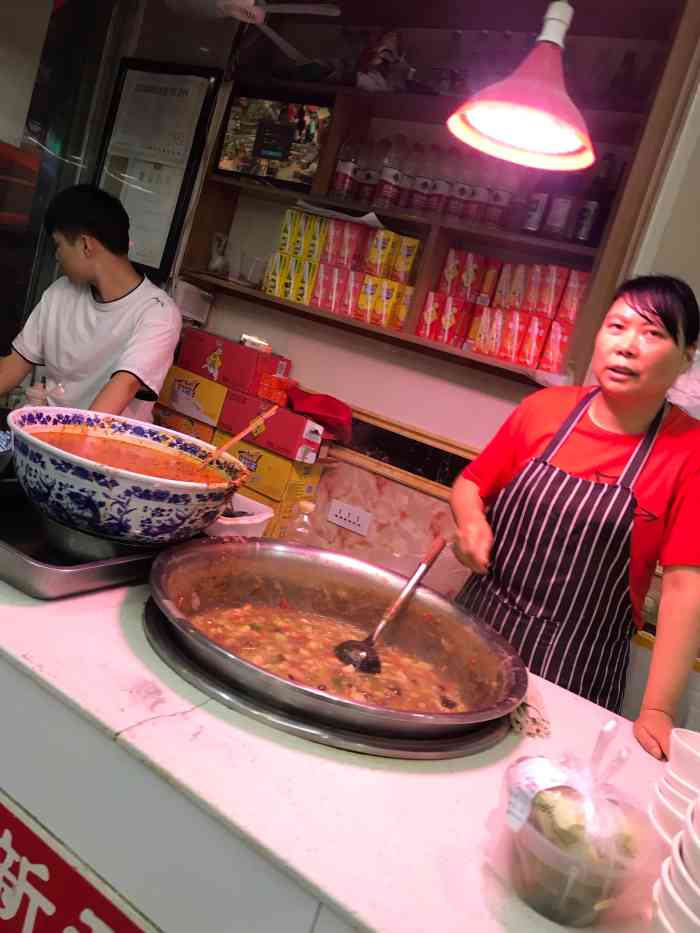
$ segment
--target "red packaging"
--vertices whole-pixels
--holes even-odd
[[[531,368],[536,368],[546,341],[551,323],[550,319],[536,315],[529,315],[525,328],[525,332],[518,353],[517,360],[518,364]]]
[[[344,223],[341,235],[336,264],[353,269],[360,267],[364,256],[368,230],[364,225],[353,223]]]
[[[416,335],[428,339],[436,339],[434,335],[437,333],[438,325],[441,318],[447,296],[436,292],[428,292],[418,323],[416,330]]]
[[[555,320],[551,324],[550,330],[539,361],[538,369],[552,373],[563,373],[568,352],[568,347],[573,327],[572,325]]]
[[[343,316],[352,317],[357,307],[364,277],[364,273],[360,270],[347,270],[347,278],[344,291],[339,303],[337,313]]]
[[[472,352],[476,352],[478,346],[481,342],[481,332],[482,326],[488,327],[491,320],[491,308],[475,305],[472,312],[471,318],[462,349]]]
[[[291,370],[291,360],[279,355],[260,351],[196,328],[185,328],[183,332],[178,357],[178,365],[191,372],[205,376],[228,387],[242,390],[251,395],[256,395],[259,389],[261,376],[268,374],[287,377]]]
[[[314,463],[318,456],[323,434],[323,427],[315,422],[287,409],[280,408],[273,416],[263,422],[261,431],[255,431],[246,435],[244,440],[290,459],[306,463]],[[252,419],[261,414],[269,408],[269,401],[257,398],[236,390],[230,389],[224,402],[219,421],[219,428],[231,434],[236,434],[246,427]]]
[[[338,313],[340,309],[340,304],[345,291],[350,270],[345,267],[332,266],[321,264],[318,269],[314,291],[311,302],[311,306]]]
[[[510,288],[506,300],[505,308],[510,311],[516,311],[523,310],[527,279],[527,266],[523,264],[518,264],[514,267],[511,279]]]
[[[573,324],[576,319],[584,298],[588,285],[590,277],[589,273],[576,270],[571,270],[568,281],[561,299],[556,317],[558,321]]]
[[[321,263],[332,265],[339,262],[341,243],[345,222],[338,219],[329,219],[327,229],[326,237],[321,256]]]
[[[498,280],[498,284],[491,303],[491,307],[503,309],[507,307],[508,298],[511,290],[511,285],[514,266],[510,263],[505,263],[502,267]]]
[[[437,322],[435,339],[442,343],[452,345],[459,331],[464,313],[464,300],[451,296],[446,296],[440,317]]]
[[[544,267],[544,272],[538,298],[537,313],[551,319],[555,316],[560,303],[570,270],[568,268],[554,265],[548,265]]]
[[[328,308],[330,277],[333,267],[324,263],[320,263],[318,269],[314,289],[310,303],[312,307],[322,308]]]
[[[505,317],[501,340],[497,353],[499,358],[513,363],[517,362],[518,353],[524,337],[529,317],[525,312],[518,310],[510,310],[505,312]]]
[[[475,301],[483,280],[487,264],[487,257],[468,251],[464,256],[458,282],[453,292],[456,297],[460,297],[470,303]]]
[[[503,264],[500,260],[491,258],[485,258],[483,273],[474,298],[474,302],[479,305],[486,306],[491,305],[501,269]]]
[[[466,255],[462,250],[450,248],[448,251],[438,285],[438,291],[444,295],[458,294],[461,274]]]
[[[544,265],[532,265],[527,268],[527,273],[525,291],[522,309],[529,313],[536,313],[539,301],[539,296],[544,274]]]
[[[479,340],[476,347],[477,351],[485,355],[497,357],[502,343],[505,327],[505,322],[506,312],[501,309],[491,308],[487,310],[491,313],[483,317],[479,336]]]

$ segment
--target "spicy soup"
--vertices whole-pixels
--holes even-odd
[[[123,439],[57,431],[35,433],[37,438],[57,448],[103,465],[124,469],[144,475],[179,481],[203,483],[209,485],[227,483],[229,479],[221,471],[212,467],[203,467],[200,460],[177,451],[129,442]]]

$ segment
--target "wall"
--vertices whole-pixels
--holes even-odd
[[[19,147],[24,132],[26,119],[39,65],[42,48],[52,7],[50,0],[4,0],[0,5],[0,81],[2,88],[2,102],[0,106],[0,141]]]

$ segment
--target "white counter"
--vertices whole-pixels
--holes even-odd
[[[563,930],[528,909],[484,866],[484,850],[504,768],[513,758],[525,754],[589,753],[601,725],[611,716],[605,710],[537,679],[552,726],[551,738],[521,740],[513,734],[487,753],[445,762],[410,762],[363,756],[318,746],[264,727],[219,705],[178,678],[149,648],[140,621],[148,587],[123,588],[52,603],[35,601],[0,582],[0,732],[3,750],[0,785],[166,933],[254,933],[340,933],[356,927],[393,933],[516,931],[522,933]],[[621,730],[634,754],[616,780],[628,784],[645,804],[662,767],[637,746],[625,719]],[[645,926],[638,920],[629,929],[639,931]]]

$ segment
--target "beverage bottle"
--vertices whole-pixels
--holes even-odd
[[[416,173],[414,177],[409,204],[409,208],[414,211],[424,213],[429,211],[435,173],[434,160],[434,151],[437,147],[431,146],[421,164],[417,166]]]
[[[375,142],[368,141],[362,150],[360,158],[356,200],[362,204],[370,205],[373,203],[381,169],[387,151],[390,145],[388,139]]]
[[[412,195],[416,179],[420,174],[426,158],[424,146],[419,143],[415,143],[411,148],[408,154],[404,167],[399,204],[402,207],[409,208],[411,204]]]
[[[431,160],[433,168],[433,183],[431,189],[429,201],[429,211],[437,215],[442,214],[445,208],[450,192],[452,182],[449,176],[451,172],[451,160],[447,151],[434,144],[431,148]]]
[[[489,200],[485,208],[484,220],[487,224],[500,227],[504,225],[505,216],[511,200],[516,183],[516,178],[514,170],[515,166],[505,164],[492,167],[489,188]]]
[[[489,163],[485,160],[489,157],[475,156],[471,166],[470,189],[463,219],[474,222],[482,222],[484,218],[486,207],[489,201]]]
[[[581,205],[578,211],[573,231],[573,238],[576,242],[584,244],[595,245],[600,241],[610,210],[614,196],[613,183],[615,164],[615,157],[611,154],[607,154],[601,161],[597,172],[584,192]]]
[[[552,189],[553,179],[550,174],[542,172],[533,185],[528,198],[528,203],[522,230],[526,232],[535,234],[541,231],[548,208]]]
[[[331,189],[332,196],[340,200],[350,200],[354,199],[357,180],[358,165],[360,150],[360,142],[352,136],[346,139],[340,150]]]
[[[377,186],[374,199],[374,205],[377,209],[396,207],[399,203],[401,195],[403,178],[403,170],[407,155],[407,140],[402,134],[398,134],[393,137],[384,157],[379,180]]]
[[[512,169],[512,177],[513,181],[510,201],[503,214],[502,223],[503,228],[515,232],[521,231],[527,217],[528,205],[527,176],[530,170],[513,164]]]
[[[459,151],[451,147],[453,153],[452,162],[452,184],[445,211],[446,215],[452,220],[460,220],[465,216],[470,194],[474,160],[468,152]]]
[[[311,522],[315,507],[315,503],[309,500],[302,500],[297,503],[293,520],[288,532],[284,536],[286,541],[293,543],[307,546],[311,546],[314,539],[314,534]]]
[[[555,185],[555,189],[551,194],[547,213],[542,228],[543,235],[554,238],[563,239],[568,237],[574,220],[574,214],[578,188],[580,184],[580,177],[574,173],[560,173]]]

